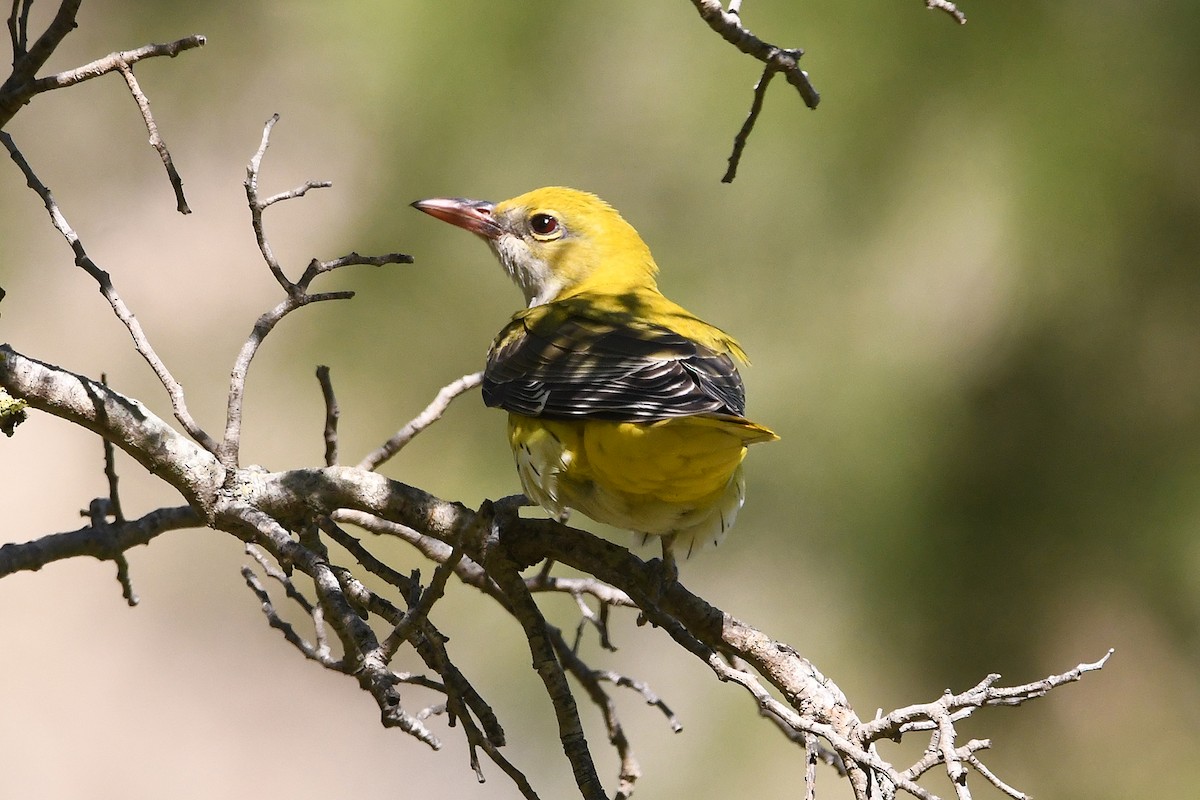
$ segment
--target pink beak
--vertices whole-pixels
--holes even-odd
[[[493,217],[494,204],[490,202],[460,198],[431,198],[414,202],[412,206],[432,216],[488,239],[497,239],[503,230]]]

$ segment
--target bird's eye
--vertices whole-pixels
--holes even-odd
[[[558,220],[552,215],[545,213],[536,213],[530,217],[529,224],[534,235],[539,238],[552,238],[560,234],[560,226]]]

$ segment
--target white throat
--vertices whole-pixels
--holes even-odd
[[[532,254],[525,242],[518,237],[510,234],[505,234],[496,239],[488,241],[510,278],[521,288],[529,308],[548,303],[557,297],[564,287],[564,282],[546,263]]]

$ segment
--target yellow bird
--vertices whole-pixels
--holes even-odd
[[[744,418],[745,391],[734,359],[746,362],[745,353],[733,338],[666,298],[656,286],[657,265],[642,238],[611,206],[589,192],[548,186],[499,203],[457,198],[436,198],[414,202],[413,207],[483,237],[523,293],[527,304],[497,336],[488,354],[482,389],[485,404],[509,411],[509,437],[526,496],[563,520],[573,508],[595,520],[661,539],[668,574],[675,575],[673,544],[689,555],[699,547],[719,543],[730,528],[745,499],[742,463],[748,444],[778,439],[772,431]]]

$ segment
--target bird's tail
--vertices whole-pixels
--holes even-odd
[[[687,418],[690,423],[700,425],[707,425],[721,429],[739,438],[744,445],[774,441],[780,438],[777,434],[764,426],[741,417],[729,416],[699,416]]]

